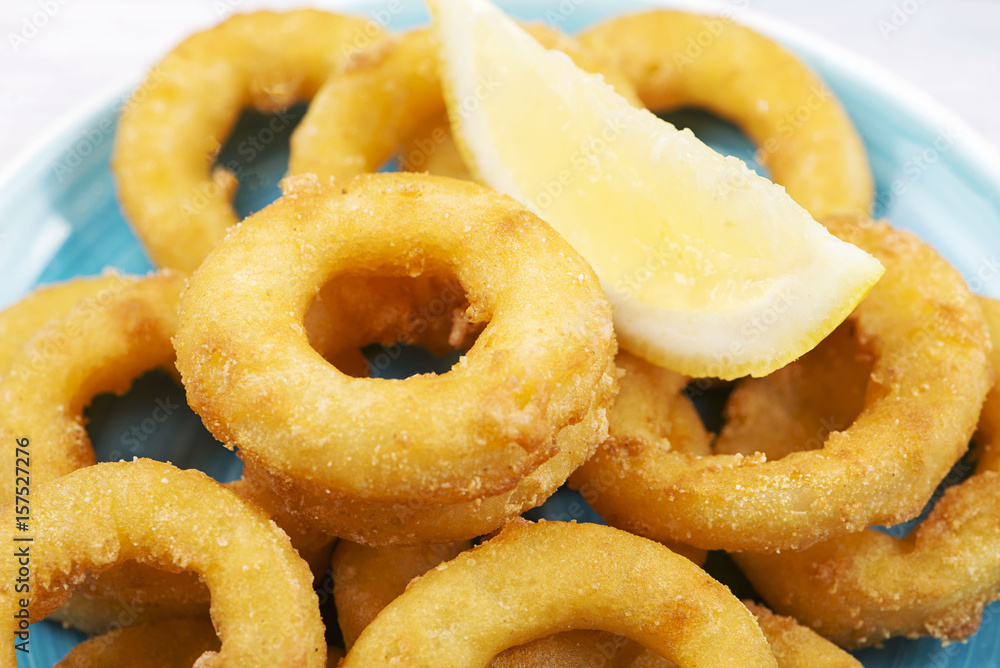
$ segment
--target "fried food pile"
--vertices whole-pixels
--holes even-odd
[[[658,111],[694,104],[734,121],[758,145],[774,179],[835,236],[878,258],[886,273],[844,323],[806,356],[765,377],[735,381],[718,435],[707,430],[689,391],[720,382],[689,378],[619,348],[606,287],[568,240],[527,207],[474,181],[453,136],[439,72],[437,35],[430,28],[396,35],[365,19],[301,10],[237,15],[184,41],[156,66],[121,114],[113,165],[122,208],[159,271],[143,277],[106,274],[41,288],[0,314],[0,436],[30,463],[30,482],[12,456],[2,459],[3,527],[9,540],[30,505],[31,569],[7,550],[0,558],[3,623],[9,639],[46,616],[95,636],[69,653],[61,666],[680,666],[859,666],[846,650],[874,645],[894,636],[963,640],[976,632],[984,608],[1000,592],[1000,395],[993,388],[1000,362],[990,340],[1000,336],[1000,302],[972,294],[960,274],[917,236],[868,217],[874,194],[864,147],[841,105],[810,70],[779,45],[726,19],[660,11],[613,19],[573,39],[549,27],[528,27],[531,36],[607,81],[629,102]],[[223,485],[198,472],[146,459],[96,464],[82,411],[97,393],[125,393],[136,378],[155,367],[173,372],[208,431],[244,461],[243,479]],[[245,107],[277,112],[304,98],[315,100],[291,139],[290,171],[277,201],[240,222],[232,206],[237,177],[212,161]],[[372,377],[404,345],[460,354],[449,372],[396,379]],[[565,485],[574,489],[609,525],[521,519]],[[708,550],[729,551],[762,599],[742,601],[702,569]],[[976,466],[972,477],[946,490],[922,525],[902,539],[873,528],[913,520],[962,457]],[[825,96],[792,132],[785,121],[818,90]],[[683,49],[707,30],[713,46],[688,66]],[[394,156],[407,172],[373,173]],[[15,666],[15,647],[0,648],[0,665]],[[374,343],[385,360],[361,354]]]

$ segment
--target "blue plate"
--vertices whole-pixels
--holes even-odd
[[[729,14],[794,49],[822,75],[853,117],[867,145],[878,188],[876,213],[918,233],[942,252],[965,275],[976,292],[1000,297],[996,254],[1000,251],[1000,157],[963,123],[933,101],[866,62],[811,35],[729,4],[669,2],[651,4],[613,0],[535,0],[500,3],[518,17],[546,20],[571,33],[618,12],[661,6]],[[109,266],[137,274],[152,269],[117,207],[109,163],[117,113],[128,91],[118,90],[66,120],[0,176],[0,307],[13,302],[36,284],[98,273]],[[150,456],[186,467],[198,467],[225,481],[239,476],[240,462],[211,438],[185,404],[182,391],[167,377],[153,374],[140,380],[124,398],[99,397],[88,410],[91,434],[100,460]],[[889,641],[885,647],[856,653],[867,667],[914,666],[958,668],[1000,665],[1000,605],[987,607],[980,632],[967,643],[943,646],[935,639]],[[287,138],[272,142],[273,149],[241,169],[237,208],[243,215],[259,209],[278,195],[277,184],[287,160]],[[671,121],[688,126],[720,151],[738,155],[752,164],[753,149],[738,130],[703,114],[683,112],[670,115]],[[42,621],[31,628],[31,654],[18,656],[21,667],[48,667],[60,658],[83,636]],[[354,2],[351,7],[400,30],[428,21],[420,3]],[[562,519],[599,520],[570,493],[561,492],[533,515]],[[253,135],[263,119],[248,112],[233,133],[234,138]],[[404,375],[412,368],[438,364],[415,356],[389,372]],[[166,421],[153,423],[153,407],[172,406]]]

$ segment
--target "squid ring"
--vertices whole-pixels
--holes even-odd
[[[106,391],[124,391],[136,376],[159,365],[173,368],[174,354],[170,339],[176,331],[183,278],[171,273],[139,279],[109,272],[101,276],[45,286],[0,313],[0,368],[11,367],[4,383],[5,414],[0,420],[2,433],[27,437],[33,442],[32,482],[41,483],[95,462],[83,425],[82,409],[94,395]],[[66,606],[53,613],[53,619],[91,633],[105,631],[111,623],[136,622],[208,611],[208,593],[192,574],[168,573],[127,562],[81,583]],[[283,510],[283,504],[267,491],[239,481],[230,485],[236,492],[263,507],[293,539],[295,546],[320,573],[325,571],[332,540],[308,531]],[[43,379],[63,385],[47,386]]]
[[[821,448],[768,461],[764,454],[695,456],[671,451],[657,443],[608,441],[574,476],[575,485],[590,483],[594,491],[585,499],[612,524],[658,540],[673,540],[706,549],[764,552],[804,548],[826,538],[859,531],[872,524],[896,524],[918,515],[939,483],[965,451],[993,377],[987,354],[991,343],[981,307],[968,290],[962,277],[937,253],[910,234],[884,224],[845,216],[824,221],[832,233],[876,256],[886,266],[886,274],[850,317],[859,339],[875,358],[864,408],[850,427],[829,434]]]
[[[420,29],[374,46],[364,57],[357,58],[335,77],[329,79],[315,97],[308,112],[291,137],[289,173],[343,178],[377,170],[413,136],[429,131],[428,124],[444,124],[439,134],[415,144],[411,141],[401,158],[408,169],[426,169],[438,147],[451,148],[450,136],[444,129],[447,125],[447,110],[438,73],[437,54],[438,44],[431,29]],[[640,105],[632,87],[625,78],[602,57],[558,31],[543,25],[528,25],[527,30],[547,47],[565,51],[582,69],[600,74],[623,95]]]
[[[309,569],[293,550],[287,537],[260,511],[202,473],[179,470],[169,464],[139,459],[128,463],[104,463],[82,469],[31,490],[29,534],[15,532],[15,505],[6,505],[1,512],[7,545],[23,546],[11,538],[30,536],[33,540],[24,549],[29,551],[30,603],[14,591],[20,562],[13,549],[5,550],[0,562],[5,577],[0,584],[3,635],[12,639],[27,626],[18,624],[24,609],[30,622],[42,620],[68,597],[73,585],[88,572],[97,573],[130,558],[172,570],[192,570],[202,577],[212,594],[212,617],[222,642],[218,655],[203,655],[198,666],[326,666],[324,631]],[[15,644],[8,641],[0,651],[0,663],[15,666]],[[254,587],[245,586],[248,575],[254,575]]]
[[[946,490],[929,515],[906,538],[897,538],[873,529],[820,543],[804,551],[771,555],[733,555],[756,589],[777,609],[792,615],[842,646],[854,648],[877,644],[893,636],[917,637],[928,634],[946,640],[964,640],[978,629],[984,606],[1000,595],[1000,463],[996,458],[980,456],[973,476]],[[975,441],[989,451],[995,451],[1000,440],[1000,393],[995,387],[985,401]],[[994,342],[1000,340],[1000,301],[980,298]],[[820,366],[796,375],[793,386],[809,387],[826,371]],[[1000,352],[996,348],[990,356],[995,371],[1000,374]],[[786,430],[770,430],[771,437],[779,441],[792,435]],[[779,407],[788,410],[787,401]]]
[[[752,615],[728,590],[687,559],[654,542],[607,526],[556,522],[530,523],[516,518],[494,538],[415,579],[359,636],[342,664],[342,668],[398,665],[417,666],[459,665],[483,668],[502,650],[559,632],[582,628],[605,631],[631,638],[681,666],[777,666],[773,654]]]
[[[5,372],[0,371],[0,439],[9,444],[19,438],[29,438],[34,445],[32,456],[32,482],[38,485],[95,462],[94,453],[84,427],[83,409],[99,392],[125,392],[136,377],[154,368],[172,366],[175,355],[170,341],[177,328],[180,297],[185,277],[170,272],[139,279],[110,276],[85,282],[78,281],[46,289],[25,300],[26,307],[65,316],[49,322],[19,347]],[[13,496],[15,458],[4,458],[0,464],[0,493],[5,499]],[[14,313],[9,319],[27,323],[27,315]],[[77,302],[69,301],[83,293],[92,293]]]
[[[360,634],[385,607],[403,593],[411,581],[472,547],[470,541],[404,547],[373,548],[342,540],[335,549],[331,565],[338,622],[348,651]],[[490,662],[490,668],[512,668],[526,666],[605,666],[609,668],[629,668],[643,648],[630,640],[604,632],[578,630],[564,632],[506,650]]]
[[[578,465],[606,434],[606,411],[617,390],[613,358],[616,351],[610,307],[591,268],[550,227],[512,200],[470,183],[414,174],[368,174],[331,186],[321,186],[313,176],[286,179],[286,195],[246,221],[212,250],[184,293],[180,329],[174,340],[179,367],[191,406],[220,441],[238,450],[250,470],[263,470],[321,497],[405,504],[446,504],[475,501],[515,490],[524,479],[572,444]],[[332,366],[311,347],[301,323],[318,288],[364,267],[381,276],[455,275],[468,294],[470,321],[489,323],[465,357],[446,374],[394,380],[349,377]],[[562,439],[563,432],[583,424],[585,431]]]
[[[304,9],[286,13],[262,12],[233,16],[215,27],[188,37],[156,65],[125,105],[120,117],[112,163],[121,207],[155,265],[192,273],[211,246],[238,220],[231,203],[237,183],[236,175],[223,167],[212,169],[212,160],[247,105],[265,112],[278,112],[303,99],[311,98],[331,73],[351,58],[360,36],[370,41],[378,25],[365,19],[340,16],[321,11]]]
[[[97,576],[89,577],[78,585],[64,605],[50,615],[53,620],[92,635],[105,634],[111,629],[175,618],[209,617],[210,593],[195,575],[189,572],[171,573],[130,561],[111,567]],[[269,490],[249,484],[246,480],[238,480],[224,485],[241,497],[255,504],[288,535],[295,550],[309,566],[318,583],[325,576],[335,539],[308,529],[284,508],[284,503]]]
[[[657,112],[687,106],[702,107],[739,125],[759,147],[758,159],[769,168],[773,181],[784,186],[790,196],[818,219],[837,213],[869,214],[874,198],[873,180],[864,145],[845,110],[827,86],[792,54],[764,36],[724,18],[661,10],[620,17],[594,27],[578,36],[580,43],[605,56],[631,80],[645,106]]]

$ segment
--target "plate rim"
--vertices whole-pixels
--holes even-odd
[[[640,0],[649,7],[681,10],[704,14],[731,15],[736,22],[756,30],[801,53],[805,52],[834,66],[860,85],[882,89],[886,96],[909,108],[920,122],[935,127],[950,127],[957,131],[956,146],[961,156],[982,173],[989,183],[1000,186],[1000,149],[949,107],[921,89],[883,66],[829,39],[781,19],[748,7],[749,0],[731,2],[698,0]],[[0,198],[17,198],[17,193],[12,191],[24,180],[35,180],[33,174],[52,168],[51,158],[67,148],[67,143],[87,128],[99,117],[116,112],[141,82],[143,77],[130,74],[117,76],[71,106],[10,159],[0,171]],[[370,0],[346,1],[339,2],[315,2],[317,6],[334,11],[352,10],[362,12],[366,6],[378,5]],[[523,0],[499,0],[498,4],[506,8],[531,6]]]

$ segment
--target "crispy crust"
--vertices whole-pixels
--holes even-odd
[[[184,294],[181,329],[174,341],[190,404],[217,438],[238,450],[251,471],[261,472],[283,496],[294,487],[333,505],[359,501],[383,506],[386,516],[399,506],[468,503],[513,493],[540,503],[552,490],[552,471],[541,471],[545,484],[518,489],[523,481],[556,457],[564,479],[606,434],[606,410],[616,391],[613,356],[616,351],[609,305],[590,267],[550,228],[513,201],[471,184],[424,175],[366,175],[331,187],[309,178],[296,178],[283,198],[243,223],[212,251]],[[382,276],[454,274],[469,296],[468,320],[489,323],[471,349],[451,371],[439,376],[419,376],[400,381],[348,377],[327,363],[309,344],[301,322],[319,287],[360,266],[373,267]],[[346,535],[326,524],[328,534]],[[511,515],[497,518],[490,531]]]
[[[231,203],[237,184],[236,176],[222,167],[212,168],[213,159],[247,105],[269,113],[283,110],[299,100],[311,98],[331,73],[348,62],[360,37],[371,41],[375,22],[308,9],[282,13],[263,11],[233,16],[214,27],[188,37],[155,66],[124,107],[119,121],[112,164],[121,207],[155,265],[191,272],[237,218]]]
[[[302,523],[327,533],[372,546],[412,545],[469,539],[492,532],[511,518],[540,505],[563,484],[580,463],[590,457],[607,434],[607,398],[613,379],[609,376],[603,381],[608,387],[597,387],[592,408],[583,419],[560,430],[555,437],[556,454],[520,481],[513,490],[464,502],[450,503],[430,502],[418,497],[397,503],[385,503],[356,498],[341,498],[313,494],[291,479],[247,463],[243,473],[256,487],[272,489],[285,503],[287,509]]]
[[[408,547],[381,548],[376,549],[345,541],[339,544],[332,561],[334,588],[339,623],[347,649],[351,648],[359,635],[376,617],[381,610],[404,592],[411,581],[472,547],[469,541]],[[609,633],[593,631],[568,631],[505,650],[490,662],[490,668],[508,668],[544,666],[601,666],[605,668],[628,668],[643,649],[637,643]]]
[[[14,315],[27,325],[29,319],[46,324],[38,331],[8,332],[7,342],[18,336],[25,339],[0,377],[0,436],[6,444],[25,437],[31,441],[31,482],[36,485],[51,481],[76,469],[95,463],[94,453],[84,427],[83,410],[95,395],[105,392],[124,393],[141,374],[158,367],[173,367],[174,351],[170,341],[177,329],[179,301],[185,278],[168,272],[139,279],[114,275],[84,283],[76,281],[44,290],[24,301],[31,310],[54,317]],[[13,498],[14,457],[0,461],[0,491],[4,498]],[[81,294],[88,295],[74,301]]]
[[[139,459],[128,463],[103,463],[80,470],[32,490],[31,519],[30,620],[39,621],[61,604],[87,572],[98,573],[129,558],[174,570],[193,570],[203,578],[212,594],[212,616],[223,644],[216,665],[265,666],[325,666],[324,630],[309,570],[290,545],[287,537],[257,508],[198,471],[180,471],[168,464]],[[18,597],[14,591],[19,561],[11,549],[0,558],[4,578],[0,585],[0,608],[3,612],[3,631],[10,639],[17,630]],[[15,532],[15,506],[9,505],[0,510],[8,544]],[[15,666],[13,642],[1,651],[5,665]],[[249,574],[256,574],[253,587],[244,586]]]
[[[104,634],[114,629],[175,618],[208,618],[211,594],[196,573],[190,571],[168,572],[130,560],[114,566],[95,576],[89,576],[79,584],[65,603],[50,615],[50,619],[93,635]],[[314,582],[320,582],[325,575],[335,539],[308,528],[285,509],[283,501],[266,489],[242,479],[225,485],[241,497],[255,504],[289,537],[294,549],[307,564],[314,575]]]
[[[725,588],[688,560],[653,542],[607,526],[554,522],[530,523],[520,519],[512,521],[495,537],[411,582],[404,593],[387,606],[362,633],[343,662],[343,668],[389,665],[426,666],[459,665],[484,668],[500,651],[554,633],[578,628],[600,630],[632,638],[683,666],[776,666],[774,658],[756,622],[744,606]]]
[[[0,374],[17,358],[22,346],[41,329],[52,321],[63,319],[78,302],[86,298],[95,298],[99,302],[107,301],[125,286],[127,279],[116,273],[107,273],[98,277],[79,278],[64,282],[42,286],[12,305],[0,312]]]

